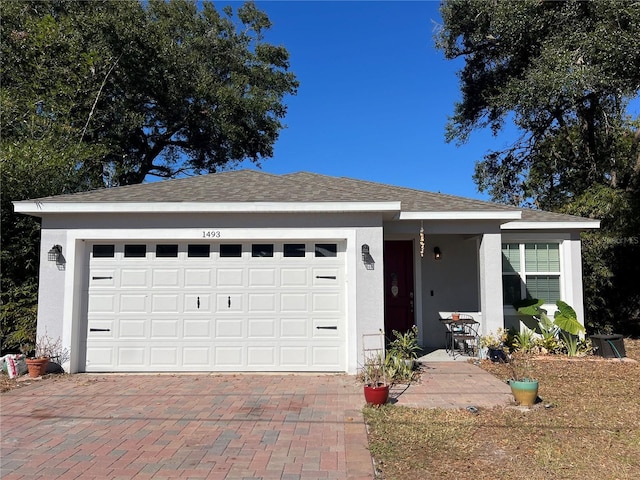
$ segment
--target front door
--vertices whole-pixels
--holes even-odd
[[[385,332],[388,337],[392,337],[392,331],[395,330],[405,334],[414,324],[414,299],[413,248],[413,241],[384,241],[384,273],[385,303]]]

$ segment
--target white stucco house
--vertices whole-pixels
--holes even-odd
[[[479,321],[481,334],[517,322],[511,303],[527,294],[553,303],[560,298],[573,306],[583,322],[583,306],[580,231],[599,227],[599,221],[363,181],[304,173],[276,175],[246,170],[15,202],[15,211],[42,218],[38,332],[60,338],[70,353],[69,372],[208,371],[329,371],[355,373],[361,361],[363,335],[418,326],[420,343],[429,349],[444,346],[445,333],[439,318],[455,311],[468,312]]]

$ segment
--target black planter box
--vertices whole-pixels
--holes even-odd
[[[619,358],[626,357],[623,336],[620,334],[615,334],[611,335],[591,335],[590,337],[594,350],[594,354],[607,358]]]

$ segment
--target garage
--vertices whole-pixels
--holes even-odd
[[[215,241],[216,232],[211,232],[212,238],[201,241],[95,241],[87,245],[88,265],[88,283],[85,372],[179,371],[346,371],[345,241],[318,240],[254,241]]]

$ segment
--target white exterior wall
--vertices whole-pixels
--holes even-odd
[[[494,332],[499,328],[504,327],[503,294],[502,289],[502,237],[499,231],[495,233],[485,233],[480,240],[479,245],[479,271],[480,293],[480,309],[482,312],[482,321],[480,327],[480,334],[483,335]]]
[[[86,344],[86,329],[89,250],[85,246],[86,240],[162,240],[203,241],[203,230],[218,230],[222,235],[215,241],[266,240],[346,240],[346,292],[347,357],[348,373],[356,373],[361,354],[361,334],[377,332],[384,324],[382,253],[383,247],[382,220],[379,214],[233,214],[167,214],[146,216],[122,214],[76,214],[44,216],[42,224],[42,253],[38,316],[38,332],[46,332],[52,337],[60,337],[64,347],[70,350],[70,362],[63,367],[73,374],[84,367]],[[59,271],[54,262],[46,262],[46,253],[53,244],[61,244],[66,261],[65,271]],[[364,242],[369,245],[371,255],[376,261],[374,270],[367,270],[362,262],[361,246]]]

